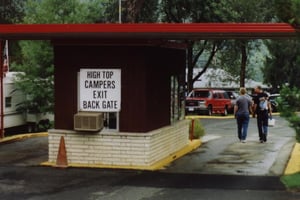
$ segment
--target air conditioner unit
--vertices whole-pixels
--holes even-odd
[[[79,131],[100,131],[103,127],[103,113],[95,112],[80,112],[74,115],[74,130]]]

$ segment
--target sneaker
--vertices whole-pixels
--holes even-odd
[[[243,143],[246,143],[246,141],[244,140],[240,141]]]
[[[262,140],[260,140],[260,143],[264,143],[264,141]]]

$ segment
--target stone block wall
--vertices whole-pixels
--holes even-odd
[[[49,130],[49,162],[56,162],[61,135],[64,137],[66,147],[68,163],[75,164],[89,164],[93,165],[97,164],[123,166],[150,166],[183,148],[189,143],[189,135],[188,131],[189,127],[189,120],[182,120],[171,125],[152,131],[145,133],[137,133],[109,132],[105,130],[98,133],[79,132],[67,130],[56,130],[58,129]]]

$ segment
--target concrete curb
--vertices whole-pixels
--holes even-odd
[[[6,143],[10,143],[18,141],[29,138],[38,137],[46,137],[48,136],[48,132],[40,132],[38,133],[34,133],[20,134],[12,136],[9,136],[2,139],[0,139],[0,144]]]
[[[235,118],[234,115],[231,114],[226,116],[216,115],[209,116],[205,115],[191,115],[185,116],[185,119],[233,119]],[[272,113],[272,116],[278,116],[281,114],[277,112],[276,113]]]
[[[300,171],[300,143],[296,143],[294,146],[294,147],[289,160],[285,170],[284,173],[284,175],[288,175],[296,173],[299,173]]]

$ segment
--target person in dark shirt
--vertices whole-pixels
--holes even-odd
[[[254,91],[255,91],[256,94],[253,99],[254,103],[253,109],[254,113],[253,118],[256,114],[257,122],[257,123],[259,138],[260,142],[263,143],[267,141],[268,129],[268,123],[269,115],[272,116],[272,113],[270,104],[268,98],[268,94],[267,94],[262,90],[261,86],[257,86]]]
[[[234,114],[237,121],[237,127],[238,137],[240,141],[244,143],[246,142],[248,126],[250,118],[250,114],[252,105],[252,103],[251,99],[247,96],[246,95],[247,92],[245,88],[240,88],[240,96],[237,98],[236,103],[234,107]]]

